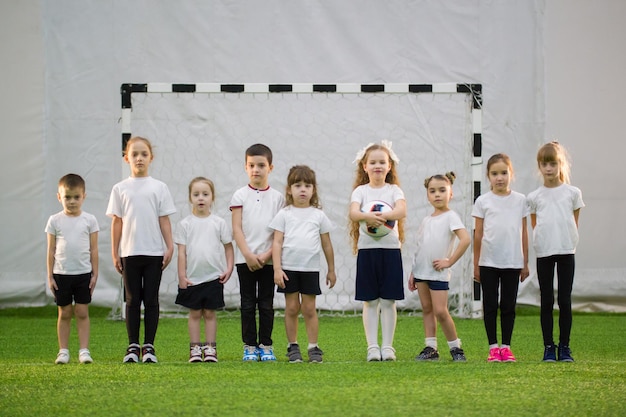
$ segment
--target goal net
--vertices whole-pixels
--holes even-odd
[[[316,172],[322,207],[335,226],[331,236],[335,251],[337,284],[330,290],[323,284],[327,266],[323,261],[320,276],[322,292],[317,301],[318,308],[325,312],[361,312],[361,303],[354,300],[356,261],[348,235],[348,209],[356,168],[353,162],[356,152],[370,142],[391,141],[400,159],[398,171],[407,202],[406,241],[402,249],[405,277],[409,275],[415,248],[416,231],[423,217],[433,212],[427,201],[423,180],[428,176],[452,170],[458,174],[451,206],[460,214],[469,231],[472,227],[471,208],[476,192],[475,166],[480,160],[475,136],[480,129],[480,86],[451,84],[439,85],[384,85],[380,86],[342,85],[321,86],[305,85],[268,86],[255,84],[235,85],[205,84],[124,84],[122,88],[123,142],[133,135],[145,136],[152,141],[155,155],[150,174],[168,185],[178,210],[171,218],[173,229],[189,213],[188,184],[197,175],[214,180],[216,191],[213,213],[230,222],[229,202],[234,191],[247,184],[244,153],[250,144],[261,143],[270,146],[274,155],[274,169],[270,176],[270,185],[281,192],[285,190],[287,172],[294,164],[306,164]],[[471,263],[471,254],[469,250],[453,268],[450,293],[450,312],[457,316],[471,316],[474,309]],[[163,273],[160,296],[163,311],[187,312],[174,303],[177,290],[176,258]],[[240,306],[237,270],[225,286],[226,309],[236,309]],[[420,311],[419,296],[406,290],[404,300],[397,303],[399,309]],[[275,308],[284,308],[284,296],[275,294]],[[128,166],[123,162],[124,178],[128,175]]]

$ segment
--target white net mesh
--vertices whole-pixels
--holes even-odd
[[[274,170],[270,175],[270,185],[283,192],[288,170],[294,164],[306,164],[316,171],[323,209],[336,226],[332,233],[338,281],[333,289],[323,288],[318,300],[318,309],[336,312],[358,312],[362,303],[354,301],[355,257],[352,253],[347,228],[347,214],[356,168],[352,162],[357,151],[368,143],[387,139],[393,141],[393,148],[400,158],[399,175],[407,201],[406,242],[402,249],[405,273],[407,278],[415,248],[415,234],[421,219],[432,211],[427,201],[423,181],[427,176],[452,170],[457,173],[452,208],[458,212],[469,229],[471,225],[472,185],[472,130],[471,97],[467,94],[395,93],[132,93],[132,134],[149,138],[154,146],[155,157],[150,174],[168,184],[178,210],[171,218],[173,227],[191,211],[188,201],[188,182],[199,175],[213,179],[216,187],[216,200],[212,212],[230,222],[229,202],[233,192],[248,182],[244,167],[244,151],[252,143],[264,143],[272,149],[274,156]],[[470,316],[472,300],[471,259],[467,253],[453,268],[450,295],[451,313],[458,316]],[[161,308],[166,311],[187,312],[174,304],[177,289],[175,259],[164,273],[161,288]],[[227,309],[237,309],[240,303],[236,270],[224,289]],[[399,309],[420,310],[418,295],[407,290],[403,301],[398,302]],[[284,308],[284,297],[278,293],[275,298],[275,308]],[[326,270],[323,264],[321,274],[322,285]],[[124,174],[128,176],[128,166],[124,164]]]

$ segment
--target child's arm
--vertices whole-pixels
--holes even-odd
[[[220,283],[225,284],[230,278],[232,274],[234,266],[234,251],[232,243],[224,244],[225,254],[226,259],[227,263],[227,270],[220,276],[219,281]]]
[[[282,269],[282,247],[284,240],[284,233],[275,229],[274,234],[272,256],[273,265],[274,273],[274,282],[277,286],[281,288],[285,288],[285,280],[289,280],[286,274]]]
[[[55,291],[59,289],[58,288],[53,276],[53,271],[54,263],[56,248],[56,235],[48,233],[47,236],[47,277],[48,285],[53,295],[55,295]]]
[[[192,285],[192,283],[187,277],[186,271],[187,265],[186,245],[181,244],[177,244],[178,251],[177,260],[177,268],[179,284],[177,285],[182,289],[186,289],[190,285]]]
[[[454,231],[454,232],[459,240],[459,242],[456,248],[450,258],[439,259],[433,260],[433,266],[435,270],[440,271],[446,268],[453,266],[464,253],[469,246],[471,242],[469,234],[465,228],[461,228]]]
[[[379,212],[380,214],[386,221],[391,220],[400,220],[406,217],[407,208],[406,207],[406,200],[402,199],[398,199],[400,200],[396,200],[393,210],[386,212]]]
[[[99,258],[98,255],[98,232],[94,232],[90,234],[90,261],[92,269],[90,282],[89,287],[92,296],[96,285],[98,277]]]
[[[483,218],[475,217],[474,242],[473,262],[474,268],[473,266],[474,271],[473,275],[476,282],[480,282],[480,276],[479,261],[482,242],[483,234],[483,226],[484,220]]]
[[[240,251],[244,257],[247,265],[250,271],[255,271],[263,268],[263,264],[258,257],[253,253],[250,250],[245,239],[242,226],[242,208],[238,207],[231,210],[232,216],[232,221],[233,237]]]
[[[329,288],[333,288],[336,282],[336,276],[334,260],[334,252],[332,244],[329,233],[320,234],[322,249],[325,256],[328,268],[328,271],[326,279],[326,283]]]
[[[122,228],[123,222],[122,218],[118,217],[114,215],[112,218],[111,231],[111,238],[112,258],[115,269],[121,274],[123,269],[120,255],[119,250],[122,232]]]
[[[536,215],[535,213],[531,213],[530,215],[531,223],[531,227],[534,229],[536,226],[537,221],[536,220]]]
[[[574,218],[577,229],[578,227],[578,222],[580,209],[577,209],[573,211]]]
[[[356,222],[365,221],[368,227],[377,228],[382,226],[386,221],[385,219],[381,217],[381,212],[362,212],[360,208],[360,204],[356,202],[352,202],[350,205],[349,216],[350,220]]]
[[[522,282],[529,276],[528,257],[528,236],[527,219],[524,217],[522,220],[522,246],[524,265],[521,272],[520,277],[520,281]]]
[[[162,271],[168,266],[172,259],[174,250],[173,243],[171,223],[169,217],[170,216],[159,216],[159,223],[162,235],[166,245],[166,250],[164,254],[162,266]]]

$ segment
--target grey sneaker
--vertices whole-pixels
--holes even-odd
[[[438,361],[439,359],[439,354],[437,350],[429,346],[426,346],[415,358],[416,361]]]
[[[309,349],[308,350],[309,363],[322,363],[323,361],[323,351],[317,346],[316,346]]]
[[[123,363],[135,363],[139,362],[140,348],[139,344],[133,343],[129,345],[127,349],[126,354],[123,360]]]
[[[460,348],[452,348],[450,351],[453,361],[458,362],[466,362],[466,357],[465,357],[463,349],[459,347]]]
[[[285,355],[289,358],[289,363],[301,363],[303,360],[300,350],[299,345],[297,344],[290,344],[287,350],[287,354]]]

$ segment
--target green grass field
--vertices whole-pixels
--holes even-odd
[[[445,339],[439,333],[439,344],[443,359],[436,363],[416,363],[413,358],[422,348],[423,334],[421,317],[399,315],[396,334],[397,362],[369,363],[365,361],[366,346],[360,316],[320,317],[320,345],[325,352],[324,364],[289,364],[284,357],[286,342],[282,317],[276,317],[274,335],[278,363],[241,363],[240,319],[236,313],[220,314],[218,336],[219,364],[188,364],[188,337],[185,319],[162,318],[156,340],[158,364],[120,364],[127,344],[124,322],[107,320],[108,309],[91,308],[91,350],[94,364],[78,365],[76,333],[71,334],[71,363],[63,366],[53,364],[57,352],[55,307],[0,310],[0,416],[65,415],[116,416],[142,415],[169,416],[181,415],[224,416],[397,416],[415,415],[460,416],[626,416],[626,315],[578,314],[574,317],[572,348],[576,363],[542,363],[542,343],[537,309],[520,308],[512,346],[519,362],[510,364],[486,364],[487,348],[482,320],[455,320],[468,358],[468,363],[452,363],[445,347]],[[306,343],[303,325],[300,330],[300,344]]]

